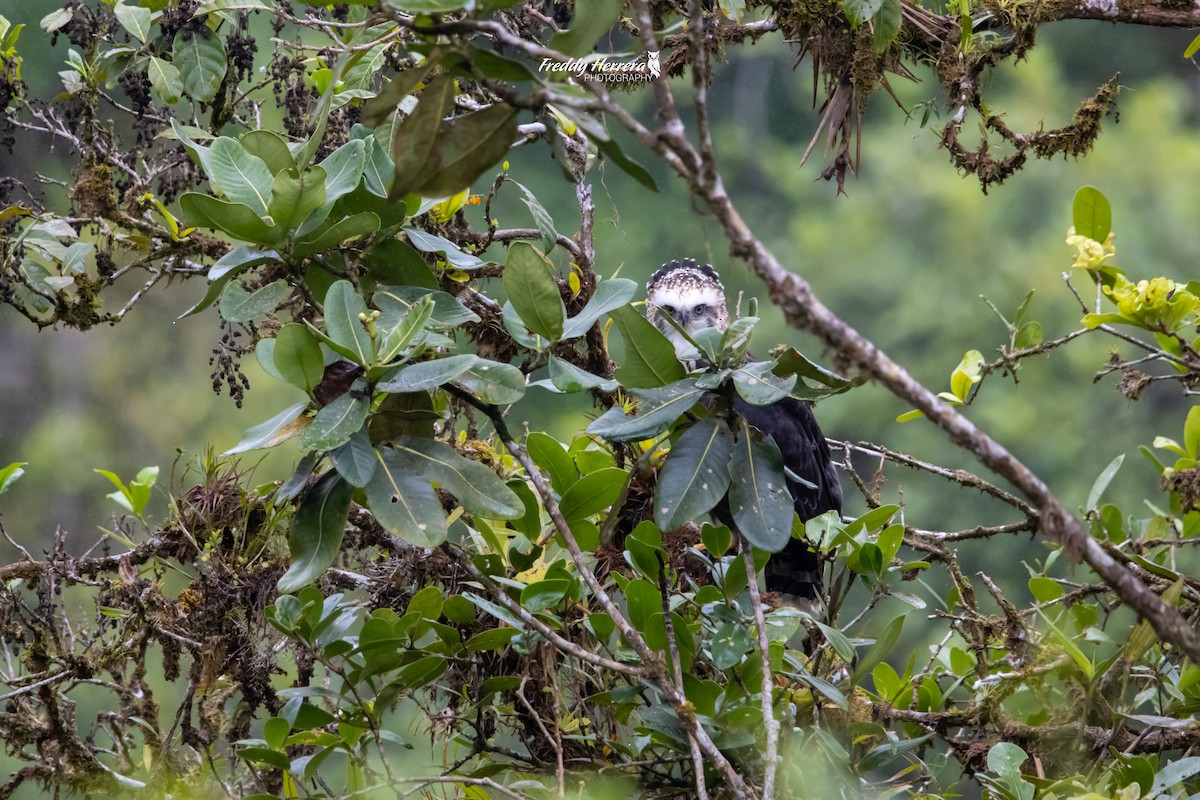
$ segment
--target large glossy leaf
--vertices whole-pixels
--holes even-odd
[[[797,382],[796,374],[781,378],[772,373],[773,362],[763,361],[745,364],[733,371],[732,378],[737,392],[751,405],[766,405],[777,402],[788,395]]]
[[[792,521],[794,514],[793,501],[788,491],[782,456],[774,441],[751,430],[744,419],[738,425],[738,439],[732,455],[731,468],[732,481],[729,490],[729,505],[734,520],[739,530],[754,547],[770,552],[777,552],[783,549],[791,535]]]
[[[440,236],[412,227],[406,227],[404,231],[411,245],[419,251],[441,255],[449,265],[457,269],[468,271],[484,267],[487,263],[476,256],[465,253],[452,242]]]
[[[276,309],[291,291],[291,287],[283,279],[279,279],[253,292],[248,292],[237,282],[228,282],[220,297],[220,311],[222,318],[229,322],[240,323],[257,322]]]
[[[362,212],[343,218],[329,227],[319,228],[294,246],[292,251],[296,257],[307,257],[319,252],[341,247],[349,241],[375,233],[381,226],[380,218],[376,214],[369,212]],[[319,209],[315,213],[319,213]]]
[[[311,391],[322,379],[324,372],[324,360],[318,341],[306,326],[296,323],[289,323],[282,328],[276,336],[272,361],[280,375],[289,383],[307,392]]]
[[[355,362],[365,366],[373,362],[373,342],[360,317],[369,313],[365,302],[352,283],[345,280],[339,280],[332,285],[326,295],[324,305],[325,324],[329,337],[352,353],[352,358]]]
[[[625,343],[625,356],[615,376],[622,385],[631,388],[650,388],[661,387],[684,378],[686,371],[678,359],[673,345],[661,332],[630,306],[618,307],[613,315]]]
[[[650,190],[657,192],[657,184],[652,175],[642,164],[626,155],[616,141],[611,139],[598,139],[594,140],[598,150],[608,159],[617,165],[620,169]]]
[[[469,512],[494,519],[514,519],[524,514],[524,506],[520,500],[490,468],[464,457],[447,444],[431,439],[405,436],[395,444],[395,450],[411,457],[419,472],[456,497]]]
[[[386,327],[394,327],[400,318],[409,312],[411,308],[425,297],[430,297],[434,305],[430,323],[440,328],[453,328],[465,323],[480,321],[480,317],[466,307],[453,296],[447,293],[414,286],[380,286],[372,297],[373,304],[381,310],[380,324]]]
[[[458,377],[477,364],[481,360],[473,354],[461,354],[404,366],[378,384],[377,388],[383,392],[406,393],[432,390]]]
[[[250,131],[240,137],[240,141],[243,147],[250,153],[262,159],[272,173],[276,175],[283,170],[295,168],[295,162],[285,140],[278,134],[273,131],[262,129]]]
[[[601,436],[612,441],[628,441],[648,438],[661,433],[702,397],[704,390],[696,386],[695,379],[684,379],[658,389],[632,390],[631,394],[640,402],[636,415],[626,415],[619,406],[610,409],[590,424],[587,429],[588,433]]]
[[[337,471],[348,483],[357,488],[365,488],[374,475],[378,463],[374,448],[365,429],[361,429],[353,434],[347,442],[329,453]]]
[[[390,197],[397,199],[411,193],[440,167],[436,155],[438,133],[443,118],[450,107],[454,93],[454,79],[448,75],[442,75],[433,79],[421,93],[416,109],[400,124],[395,133],[393,147],[394,175]]]
[[[303,499],[295,514],[288,538],[292,564],[277,583],[277,592],[288,593],[299,590],[319,577],[334,561],[342,543],[348,514],[352,488],[334,471],[325,474]]]
[[[360,118],[363,124],[371,128],[376,128],[393,113],[400,102],[414,90],[438,61],[435,59],[428,59],[420,65],[397,73],[387,82],[376,96],[363,103]]]
[[[525,325],[534,333],[552,342],[557,340],[562,335],[566,312],[557,283],[550,271],[551,265],[546,258],[527,242],[516,242],[510,247],[503,274],[503,288],[509,300]]]
[[[370,408],[369,401],[353,392],[346,392],[321,409],[313,419],[311,425],[301,434],[299,442],[301,447],[308,450],[329,450],[340,446],[349,440],[351,436],[362,428]]]
[[[224,231],[237,239],[258,244],[271,245],[282,239],[282,231],[270,228],[258,213],[245,204],[225,202],[206,194],[190,192],[180,196],[180,208],[189,225]]]
[[[326,201],[325,172],[319,166],[299,174],[294,167],[279,172],[274,178],[268,203],[268,211],[275,223],[285,229],[293,229]]]
[[[600,282],[585,307],[575,316],[567,320],[564,326],[562,338],[567,339],[577,338],[586,334],[596,322],[607,313],[611,312],[623,306],[631,300],[637,292],[638,284],[632,280],[621,278],[615,278]]]
[[[243,269],[279,260],[279,254],[273,250],[262,250],[244,245],[239,245],[231,250],[215,262],[210,268],[207,276],[210,281],[216,281],[230,274],[235,273]]]
[[[537,466],[549,476],[553,489],[561,496],[579,477],[577,470],[566,450],[557,440],[542,431],[531,431],[527,437],[525,444],[528,451]]]
[[[194,100],[201,103],[209,103],[214,99],[227,71],[227,58],[221,39],[210,32],[207,28],[199,27],[181,31],[175,35],[172,47],[172,61],[181,71],[183,90]]]
[[[164,103],[172,104],[178,101],[183,90],[182,77],[177,67],[168,61],[151,55],[147,63],[147,73],[152,87]]]
[[[237,445],[226,451],[221,455],[231,455],[256,449],[272,447],[296,435],[306,428],[311,419],[304,415],[308,404],[300,403],[288,407],[268,421],[247,430]]]
[[[621,0],[590,0],[586,3],[580,3],[575,6],[575,15],[569,30],[555,35],[550,39],[550,47],[572,57],[581,57],[589,53],[599,38],[612,28],[619,19],[623,4]]]
[[[1111,231],[1112,221],[1112,211],[1110,203],[1104,195],[1092,185],[1082,186],[1076,193],[1073,202],[1073,221],[1076,233],[1102,243],[1106,240]]]
[[[549,254],[557,242],[558,234],[552,216],[533,193],[522,184],[510,178],[510,182],[522,192],[522,201],[528,207],[538,229],[542,236],[542,252]]]
[[[143,44],[147,42],[149,37],[152,23],[152,13],[149,9],[134,5],[128,5],[124,3],[117,3],[113,8],[114,13],[123,28]],[[47,30],[55,30],[55,28],[47,28]]]
[[[411,455],[399,453],[388,446],[377,450],[377,465],[374,476],[366,488],[367,498],[376,520],[393,535],[420,547],[435,547],[443,542],[447,535],[446,515],[437,496],[430,483],[415,470],[416,465]]]
[[[366,143],[360,139],[351,139],[336,149],[319,164],[326,174],[326,193],[329,201],[337,200],[357,188],[362,177],[365,160]]]
[[[425,295],[391,328],[379,325],[380,330],[387,332],[377,358],[381,364],[387,364],[396,358],[409,346],[424,340],[423,333],[432,316],[435,306],[432,296]]]
[[[525,376],[516,366],[478,358],[477,362],[456,378],[455,382],[483,402],[499,405],[514,403],[523,397],[525,392]]]
[[[674,443],[659,476],[655,491],[654,508],[654,522],[664,531],[674,530],[712,509],[724,496],[730,485],[730,463],[734,450],[733,436],[723,422],[710,418],[695,423]]]
[[[244,148],[239,141],[228,137],[219,137],[212,143],[206,168],[210,170],[208,176],[215,189],[227,197],[231,202],[244,204],[261,217],[268,214],[268,202],[274,177],[264,161]]]
[[[426,197],[449,196],[469,187],[486,170],[499,162],[506,154],[517,135],[517,110],[505,104],[498,103],[456,118],[442,126],[439,132],[434,151],[438,167],[437,171],[426,175],[414,189]]]
[[[597,514],[608,508],[617,500],[629,474],[623,469],[610,467],[586,474],[570,486],[563,494],[558,508],[566,520],[571,521]]]
[[[548,364],[548,369],[551,385],[556,389],[563,392],[576,392],[596,388],[606,391],[613,391],[618,385],[616,381],[601,378],[580,368],[569,362],[551,354]]]

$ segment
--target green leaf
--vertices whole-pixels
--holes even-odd
[[[652,191],[658,191],[656,183],[651,173],[639,162],[626,156],[616,140],[608,139],[594,139],[597,149],[608,159],[617,165],[621,170]]]
[[[408,690],[422,687],[430,683],[444,673],[448,665],[444,656],[438,655],[429,655],[421,658],[400,668],[396,674],[396,683],[402,688]]]
[[[558,234],[552,217],[534,194],[520,182],[509,179],[522,193],[522,200],[529,209],[536,225],[542,236],[542,252],[548,255],[557,242]]]
[[[1111,461],[1096,479],[1089,493],[1085,511],[1089,511],[1097,508],[1101,496],[1112,480],[1121,466],[1125,457],[1123,452]]]
[[[223,256],[210,267],[207,278],[211,281],[217,281],[247,268],[279,260],[279,255],[275,250],[264,251],[244,245],[238,245]]]
[[[575,14],[570,30],[553,35],[548,46],[568,56],[579,58],[589,53],[598,40],[616,24],[620,16],[623,4],[621,0],[591,0],[575,7]]]
[[[452,242],[436,234],[432,234],[415,227],[405,227],[404,231],[410,244],[419,251],[441,255],[451,267],[466,271],[476,270],[485,266],[486,262],[476,256],[465,253]]]
[[[234,203],[244,204],[261,217],[268,214],[268,201],[274,177],[264,161],[244,148],[240,142],[229,137],[219,137],[211,145],[206,167],[209,179],[214,188]]]
[[[509,300],[525,325],[534,333],[552,342],[561,337],[566,316],[566,310],[560,295],[557,283],[551,273],[551,263],[528,242],[515,242],[510,247],[503,274],[503,288]]]
[[[366,430],[360,429],[350,436],[348,441],[330,453],[331,458],[339,474],[351,485],[357,488],[365,488],[374,475],[377,465],[376,455]]]
[[[470,513],[494,519],[514,519],[524,514],[524,505],[513,491],[487,466],[465,458],[449,445],[432,439],[404,436],[394,445],[396,452],[406,454],[417,471],[457,498]]]
[[[182,77],[177,67],[169,62],[155,56],[151,56],[148,63],[147,72],[151,85],[161,100],[168,105],[176,103],[180,98],[183,88]]]
[[[857,685],[874,670],[875,666],[885,659],[892,651],[898,639],[903,626],[904,616],[900,615],[894,618],[854,668],[851,679],[852,684]]]
[[[2,495],[25,473],[23,468],[29,462],[13,462],[0,470],[0,495]]]
[[[1112,223],[1112,212],[1110,203],[1104,195],[1093,186],[1085,185],[1076,192],[1073,202],[1073,222],[1076,233],[1103,244],[1111,231]]]
[[[1200,406],[1195,406],[1189,410],[1185,421],[1184,430],[1184,441],[1183,446],[1188,457],[1196,458],[1200,449]]]
[[[883,0],[843,0],[842,4],[852,28],[856,28],[867,20],[875,16],[883,5]]]
[[[525,377],[518,367],[484,359],[479,359],[456,378],[455,382],[483,402],[498,405],[506,405],[520,400],[525,394]]]
[[[238,203],[228,203],[206,194],[189,192],[180,197],[180,208],[189,225],[225,231],[233,237],[245,241],[267,245],[273,244],[282,238],[282,232],[269,228],[260,215],[248,206]]]
[[[1037,602],[1042,603],[1047,603],[1057,599],[1065,594],[1061,585],[1055,580],[1051,578],[1043,576],[1033,576],[1028,581],[1028,586],[1032,595]]]
[[[730,621],[722,623],[714,632],[709,645],[713,663],[717,669],[726,670],[740,663],[752,646],[749,630],[745,624]]]
[[[183,90],[196,102],[209,103],[214,99],[227,72],[227,58],[221,39],[210,32],[206,27],[177,32],[172,44],[172,62],[181,70]]]
[[[535,464],[549,476],[552,488],[561,496],[580,478],[576,468],[566,450],[557,440],[542,431],[531,431],[526,438],[525,445]]]
[[[434,307],[430,323],[436,327],[445,329],[457,327],[465,323],[480,322],[480,317],[468,309],[453,296],[445,292],[435,291],[415,286],[380,286],[372,297],[372,302],[381,312],[380,323],[388,328],[395,327],[397,321],[410,311],[412,307],[428,296],[432,299]],[[406,244],[395,242],[407,248]]]
[[[567,320],[563,328],[562,339],[571,339],[586,335],[593,325],[605,314],[613,311],[629,302],[637,292],[638,284],[634,281],[622,278],[615,278],[600,282],[585,307],[575,316]]]
[[[306,326],[296,323],[289,323],[282,328],[276,336],[273,357],[274,366],[287,382],[309,393],[321,381],[324,371],[324,362],[319,343]]]
[[[262,129],[247,132],[240,137],[240,143],[247,152],[262,159],[272,174],[277,175],[284,170],[296,168],[295,162],[285,139],[273,131]]]
[[[597,514],[610,507],[618,498],[629,476],[625,470],[613,467],[601,469],[583,476],[572,484],[562,495],[559,505],[559,509],[562,515],[568,522]]]
[[[352,283],[346,280],[339,280],[334,283],[327,292],[324,303],[325,324],[329,337],[353,353],[353,360],[362,365],[369,365],[374,361],[373,343],[362,319],[369,313],[365,302]]]
[[[614,391],[618,385],[616,381],[603,379],[584,370],[554,355],[550,355],[548,363],[548,369],[551,385],[562,392],[572,393],[594,388],[598,388],[604,391]]]
[[[239,283],[228,283],[221,294],[220,314],[224,320],[239,323],[256,322],[264,318],[277,308],[290,292],[292,288],[280,279],[251,293],[247,292]]]
[[[963,357],[960,363],[952,373],[950,381],[952,394],[962,402],[966,402],[972,386],[980,381],[982,377],[981,370],[984,360],[979,350],[969,350]]]
[[[375,97],[363,102],[360,117],[363,124],[370,128],[376,128],[395,112],[400,102],[411,93],[437,63],[437,59],[428,59],[420,65],[394,74]]]
[[[520,600],[522,606],[529,612],[535,614],[556,606],[565,596],[570,586],[570,581],[558,578],[556,579],[545,579],[528,585],[521,591]]]
[[[615,376],[622,385],[631,388],[650,388],[661,387],[684,378],[687,372],[678,359],[673,345],[661,332],[629,305],[618,307],[613,315],[625,343],[625,357]]]
[[[754,547],[773,553],[781,551],[791,537],[792,520],[794,515],[793,500],[788,491],[783,459],[779,449],[773,439],[759,435],[744,420],[739,420],[737,442],[732,454],[730,469],[732,480],[729,489],[730,511],[739,530]]]
[[[471,652],[476,652],[500,650],[508,646],[514,636],[521,632],[517,628],[506,627],[504,628],[492,628],[481,632],[468,639],[465,644],[466,649]]]
[[[113,7],[113,12],[124,29],[140,42],[144,44],[148,41],[152,22],[151,9],[119,3]]]
[[[614,441],[629,441],[649,438],[662,432],[699,400],[705,392],[697,386],[695,380],[688,378],[657,389],[642,389],[629,392],[639,401],[637,415],[626,415],[619,406],[615,406],[588,425],[587,432]]]
[[[1184,52],[1183,57],[1188,59],[1192,58],[1199,49],[1200,51],[1200,35],[1198,35],[1189,45]]]
[[[764,361],[748,363],[734,370],[732,374],[733,383],[740,396],[752,405],[768,405],[779,401],[789,394],[797,382],[797,375],[791,375],[785,378],[779,377],[772,373],[773,362]]]
[[[343,539],[350,504],[352,489],[336,472],[330,471],[321,478],[303,499],[294,516],[288,539],[292,562],[289,568],[277,583],[277,592],[290,593],[300,589],[317,579],[332,564],[338,553]]]
[[[731,461],[734,455],[734,440],[727,427],[717,420],[710,418],[695,423],[673,445],[660,472],[655,491],[654,508],[654,522],[664,531],[675,530],[712,509],[731,486]]]
[[[234,282],[227,284],[220,297],[220,311],[222,318],[229,322],[238,323],[257,322],[276,309],[291,292],[291,288],[283,279],[279,279],[251,293],[246,291],[240,283]]]
[[[902,7],[901,0],[883,0],[881,7],[872,19],[874,27],[874,48],[877,53],[881,53],[889,47],[896,39],[899,33],[902,21]]]
[[[416,471],[412,457],[398,452],[389,447],[376,449],[377,465],[374,476],[366,488],[368,503],[377,521],[392,534],[419,547],[436,547],[444,541],[448,533],[446,516],[439,500],[430,483]]]
[[[503,103],[496,103],[479,110],[455,118],[442,126],[435,143],[435,157],[438,167],[436,172],[426,174],[414,190],[426,197],[439,197],[453,195],[469,187],[486,170],[499,162],[507,153],[517,134],[517,110]]]
[[[439,129],[443,118],[451,106],[454,94],[454,79],[444,74],[432,79],[421,93],[415,110],[399,124],[395,132],[393,150],[394,174],[390,198],[398,199],[414,192],[418,186],[435,173],[440,166],[437,159],[436,150]]]
[[[376,386],[380,391],[392,393],[404,393],[426,391],[437,388],[448,382],[457,378],[481,360],[473,354],[461,354],[403,366]]]
[[[343,444],[356,432],[362,428],[370,408],[370,403],[367,398],[358,396],[351,390],[341,395],[320,410],[300,437],[299,443],[302,448],[308,450],[330,450]]]
[[[268,203],[268,211],[275,224],[285,229],[294,229],[326,201],[325,172],[319,167],[314,167],[301,174],[293,167],[280,171],[274,178]]]
[[[396,358],[415,342],[418,348],[425,337],[420,336],[431,319],[435,308],[434,299],[429,295],[425,295],[417,302],[408,311],[391,330],[380,327],[387,332],[382,348],[376,357],[381,364],[387,364]]]
[[[307,403],[300,403],[288,407],[266,422],[248,429],[237,445],[221,454],[226,456],[257,449],[272,447],[296,435],[307,426],[308,420],[304,415]]]
[[[361,181],[365,164],[366,141],[359,139],[351,139],[329,154],[318,166],[324,170],[326,177],[325,183],[327,202],[331,203],[355,190]]]
[[[377,232],[381,226],[380,218],[375,214],[368,211],[349,216],[324,229],[319,229],[293,246],[293,254],[299,258],[305,258],[321,252],[336,248],[342,249],[346,242]]]

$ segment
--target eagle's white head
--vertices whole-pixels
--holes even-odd
[[[654,273],[647,284],[646,318],[671,341],[680,356],[694,349],[663,316],[670,316],[689,336],[707,328],[726,329],[728,325],[728,314],[723,286],[717,273],[710,264],[699,265],[694,259],[668,262]]]

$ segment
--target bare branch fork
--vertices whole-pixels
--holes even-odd
[[[732,254],[742,259],[767,286],[770,298],[793,327],[811,332],[864,373],[922,412],[959,447],[973,454],[986,467],[1011,482],[1037,508],[1041,532],[1065,548],[1072,557],[1089,564],[1126,604],[1149,622],[1162,639],[1181,648],[1194,661],[1200,662],[1200,634],[1178,613],[1103,549],[1046,485],[1044,481],[1004,447],[913,378],[910,373],[821,302],[806,279],[788,270],[754,234],[725,190],[712,150],[707,103],[707,60],[703,57],[692,61],[695,78],[694,100],[699,152],[688,139],[666,76],[654,80],[655,103],[661,128],[651,132],[611,98],[603,88],[589,84],[615,118],[669,163],[687,182],[693,194],[704,202],[724,229]],[[658,49],[646,0],[634,0],[633,10],[644,48]],[[702,15],[691,24],[690,45],[698,56],[707,53],[706,22]]]

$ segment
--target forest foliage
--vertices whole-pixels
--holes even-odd
[[[1163,482],[1135,506],[1105,501],[1123,458],[1100,471],[1082,508],[1069,510],[1040,477],[961,413],[1026,361],[1101,336],[1118,348],[1107,366],[1130,399],[1171,384],[1189,396],[1200,379],[1200,284],[1118,265],[1110,200],[1090,186],[1075,194],[1065,284],[1079,302],[1079,328],[1050,339],[1026,300],[1011,314],[994,306],[1008,339],[990,360],[971,342],[942,387],[926,388],[834,313],[757,238],[725,188],[707,98],[727,50],[782,34],[815,62],[824,102],[818,133],[832,194],[854,180],[868,98],[918,67],[929,68],[950,99],[940,136],[951,165],[990,189],[1040,159],[1088,152],[1117,93],[1115,78],[1081,101],[1066,127],[1019,133],[987,106],[985,72],[1030,50],[1038,26],[1090,9],[981,3],[931,9],[898,0],[776,5],[416,0],[307,6],[251,0],[68,3],[29,27],[0,17],[0,135],[52,137],[72,150],[69,208],[43,206],[8,179],[0,215],[0,299],[31,326],[88,329],[121,322],[140,301],[174,281],[204,282],[207,291],[185,316],[218,311],[213,387],[242,403],[247,359],[303,397],[252,428],[227,452],[195,455],[162,520],[148,515],[157,467],[130,478],[98,469],[123,513],[84,554],[62,534],[40,559],[17,544],[33,533],[3,531],[25,556],[4,567],[1,737],[15,766],[0,796],[36,787],[85,793],[258,797],[462,796],[479,797],[949,797],[972,791],[997,798],[1187,797],[1200,786],[1193,717],[1200,692],[1194,545],[1200,525],[1200,409],[1162,422],[1143,448]],[[676,174],[791,325],[813,332],[832,352],[832,368],[759,338],[754,302],[728,328],[694,337],[700,361],[682,361],[636,305],[641,290],[595,247],[595,164],[639,193],[659,186],[649,158]],[[779,450],[720,401],[737,396],[754,405],[851,393],[869,379],[914,408],[900,418],[949,439],[980,462],[979,473],[941,466],[876,443],[832,442],[844,480],[861,494],[864,514],[795,519]],[[905,467],[987,498],[1005,518],[932,531],[880,495],[887,472]],[[759,590],[758,571],[793,536],[820,554],[828,593],[820,609],[798,610]],[[956,549],[979,539],[1005,549],[1015,536],[1043,536],[1049,545],[1016,583],[964,571]],[[588,396],[596,408],[569,438],[510,423],[510,408],[529,393]],[[576,208],[552,208],[511,174],[506,158],[519,146],[556,161]],[[24,87],[23,51],[67,38],[60,92],[33,98]],[[256,485],[243,458],[288,441],[303,454],[289,479]],[[533,224],[501,228],[491,211],[499,196],[520,198]],[[0,495],[19,498],[24,462],[0,469]],[[1155,24],[1187,24],[1179,8],[1140,9]],[[622,68],[561,71],[596,52]],[[439,765],[410,770],[404,753],[436,752]],[[979,144],[961,142],[966,120],[978,121]],[[632,91],[653,96],[648,110],[626,102]],[[733,525],[707,517],[727,500]]]

